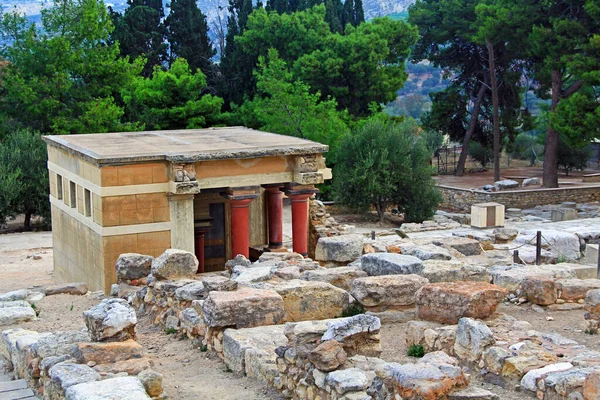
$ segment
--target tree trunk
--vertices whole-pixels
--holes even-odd
[[[478,117],[486,90],[486,86],[482,83],[480,87],[471,113],[471,117],[467,131],[463,140],[463,145],[462,149],[457,165],[455,173],[456,176],[462,176],[464,173],[471,138],[474,132],[477,125],[477,121]]]
[[[545,144],[543,171],[543,186],[549,188],[558,188],[558,155],[559,133],[549,125],[547,129]],[[553,112],[558,104],[560,99],[562,87],[562,76],[561,72],[557,70],[552,70],[552,95],[551,112]]]
[[[31,212],[27,212],[25,213],[24,224],[24,230],[27,231],[31,231],[31,220],[32,214]]]
[[[379,201],[377,201],[375,205],[376,207],[376,209],[380,222],[384,222],[385,220],[385,209],[387,208],[386,205]]]
[[[495,182],[500,180],[500,140],[499,117],[499,104],[497,83],[495,71],[494,46],[489,40],[486,40],[486,44],[488,49],[490,80],[490,84],[492,93],[493,115],[493,147],[494,169],[494,180]]]

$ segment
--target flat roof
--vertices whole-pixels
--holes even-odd
[[[301,138],[270,133],[242,127],[225,127],[221,128],[175,130],[66,135],[58,135],[44,136],[44,140],[50,145],[60,148],[99,165],[122,164],[164,160],[174,162],[186,163],[206,160],[237,159],[277,156],[310,154],[328,152],[328,146]]]

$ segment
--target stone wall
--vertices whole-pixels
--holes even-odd
[[[470,212],[470,206],[477,203],[494,202],[502,204],[507,208],[522,208],[520,209],[532,208],[538,205],[559,204],[567,201],[581,203],[600,201],[600,186],[572,187],[555,188],[549,189],[544,188],[535,190],[523,190],[492,192],[487,192],[478,190],[457,188],[443,185],[437,185],[443,198],[440,208],[466,212]]]
[[[315,251],[319,238],[335,236],[354,233],[354,226],[339,224],[326,210],[325,206],[321,201],[314,199],[309,199],[309,237],[308,256],[313,259],[315,258]]]

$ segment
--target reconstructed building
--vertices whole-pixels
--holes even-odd
[[[314,185],[332,177],[322,154],[329,147],[311,141],[238,127],[191,130],[136,132],[57,136],[46,136],[52,217],[55,281],[60,282],[86,281],[91,290],[108,290],[115,281],[115,262],[120,254],[131,252],[159,256],[165,249],[175,248],[194,252],[200,261],[199,272],[223,270],[226,260],[237,254],[249,256],[252,250],[280,251],[283,247],[282,202],[283,192],[291,199],[292,215],[293,250],[306,255],[308,228],[308,198],[316,192]]]

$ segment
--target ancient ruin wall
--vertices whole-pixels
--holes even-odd
[[[443,209],[448,209],[465,212],[469,212],[472,205],[477,203],[496,202],[502,204],[507,208],[522,208],[520,209],[532,208],[538,205],[559,204],[567,201],[580,203],[600,201],[600,186],[572,187],[547,189],[529,190],[523,190],[496,192],[491,193],[478,190],[457,188],[443,185],[439,185],[438,187],[443,197],[443,201],[439,207]]]

